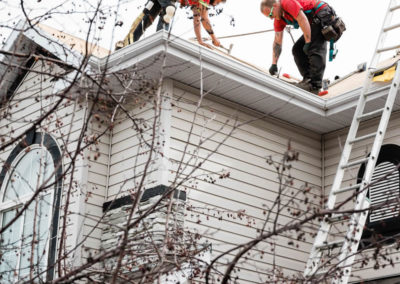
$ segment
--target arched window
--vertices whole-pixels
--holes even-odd
[[[400,147],[392,144],[382,145],[371,181],[371,185],[369,189],[368,196],[372,206],[379,207],[369,213],[367,221],[367,226],[368,230],[364,230],[363,239],[367,239],[376,233],[385,237],[389,237],[399,232],[400,228],[400,224],[399,220],[400,216],[400,173],[398,165],[400,164]],[[361,181],[363,177],[365,169],[365,165],[362,165],[358,173],[358,181]],[[369,243],[368,239],[365,243]]]
[[[28,279],[33,276],[35,283],[51,279],[53,275],[59,211],[61,182],[61,156],[58,146],[52,137],[46,134],[38,133],[30,133],[12,152],[3,167],[0,177],[0,227],[2,231],[0,238],[0,267],[1,283],[12,283],[19,279]]]

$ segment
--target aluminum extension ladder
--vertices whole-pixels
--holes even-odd
[[[376,67],[379,62],[380,55],[384,52],[400,48],[400,44],[389,47],[383,47],[389,31],[400,28],[400,23],[391,26],[393,14],[400,11],[400,0],[390,0],[389,6],[372,60],[363,87],[344,147],[332,187],[326,205],[326,209],[333,210],[337,204],[336,199],[337,195],[347,192],[347,194],[352,193],[356,197],[354,213],[348,216],[339,213],[324,217],[321,223],[305,268],[304,276],[307,283],[316,282],[312,280],[326,276],[324,280],[333,283],[346,284],[349,279],[352,267],[368,214],[369,202],[367,195],[368,189],[384,137],[400,83],[400,61],[392,65],[397,67],[389,92],[379,98],[387,97],[383,108],[368,113],[364,113],[365,106],[374,94],[369,89],[374,75],[389,68],[390,66],[378,69]],[[363,159],[349,162],[352,147],[355,143],[374,137],[374,140],[370,155]],[[362,164],[366,166],[363,178],[361,182],[352,186],[343,187],[342,183],[345,170]],[[357,136],[358,127],[361,121],[377,116],[381,117],[377,131],[363,136]],[[331,229],[334,222],[341,222],[347,226],[347,232],[336,235]],[[334,249],[338,250],[337,254],[332,254]],[[327,273],[335,271],[332,276]]]

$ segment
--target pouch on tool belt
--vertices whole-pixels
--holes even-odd
[[[320,10],[316,16],[314,17],[316,22],[317,22],[321,23],[322,27],[321,31],[324,37],[327,41],[331,41],[332,40],[335,42],[339,40],[343,33],[346,29],[346,27],[343,21],[339,16],[338,18],[333,8],[328,5]]]

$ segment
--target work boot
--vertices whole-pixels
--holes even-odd
[[[318,95],[320,90],[320,87],[316,86],[317,85],[312,84],[311,79],[302,79],[304,80],[300,82],[295,84],[293,84],[297,87],[312,93],[316,95]]]
[[[122,41],[118,41],[117,43],[116,41],[115,47],[115,51],[116,51],[124,47],[124,42]]]

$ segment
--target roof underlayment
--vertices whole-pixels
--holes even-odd
[[[188,41],[161,31],[144,39],[110,54],[107,50],[94,48],[91,44],[91,54],[99,57],[92,56],[90,60],[91,66],[97,69],[106,67],[111,71],[118,71],[136,66],[142,68],[141,72],[150,78],[159,78],[162,72],[165,77],[170,78],[181,85],[200,89],[202,83],[203,90],[216,96],[241,105],[258,112],[263,115],[268,115],[290,123],[322,134],[346,127],[350,125],[366,73],[358,73],[332,86],[329,90],[329,94],[323,97],[319,97],[296,87],[286,81],[269,75],[266,70],[249,64],[226,54],[203,47],[194,42]],[[82,41],[64,33],[60,36],[50,28],[42,26],[40,34],[30,30],[23,34],[26,41],[31,41],[71,64],[79,63],[79,54],[84,52]],[[382,102],[381,95],[388,92],[390,87],[390,83],[374,83],[371,90],[374,94],[368,97],[374,102],[369,104],[371,110],[379,107]],[[5,47],[10,49],[18,36],[12,34]],[[400,97],[395,102],[394,111],[400,110]],[[60,44],[56,45],[47,39],[53,38]],[[166,64],[164,67],[162,56],[166,52]],[[400,58],[392,58],[393,62]]]

